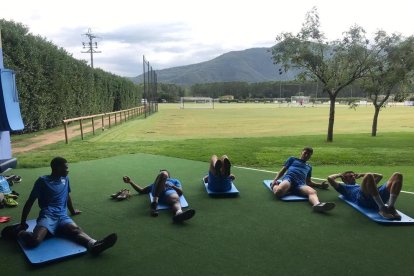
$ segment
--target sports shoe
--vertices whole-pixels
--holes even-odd
[[[109,196],[113,199],[115,199],[125,190],[127,189],[123,189],[118,192],[114,194],[113,194]]]
[[[126,199],[130,197],[130,191],[126,189],[124,190],[115,198],[119,201]]]
[[[392,214],[394,220],[401,220],[401,216],[397,211],[395,208],[396,207],[389,207],[388,205],[388,212]]]
[[[150,209],[150,215],[154,217],[157,217],[159,213],[157,209],[158,204],[156,203],[158,202],[151,202]]]
[[[380,209],[378,213],[382,218],[390,220],[394,219],[394,217],[392,213],[391,214],[390,210],[385,206],[381,208]]]
[[[10,207],[14,207],[18,206],[18,202],[13,199],[14,198],[9,197],[5,197],[5,202],[6,206]]]
[[[191,209],[186,210],[172,217],[174,223],[181,223],[186,220],[191,219],[195,214],[195,210]]]
[[[6,226],[2,231],[1,233],[1,237],[4,239],[9,239],[9,240],[18,238],[17,237],[17,234],[21,231],[25,230],[29,227],[26,222],[25,225],[18,224]]]
[[[90,252],[95,255],[97,255],[99,254],[105,250],[111,247],[116,243],[117,239],[117,235],[116,233],[112,233],[103,239],[95,242],[90,248]]]
[[[331,209],[335,208],[335,203],[331,202],[321,202],[313,206],[312,207],[313,211],[318,212],[323,212],[333,210]]]

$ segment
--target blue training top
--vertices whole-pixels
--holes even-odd
[[[177,187],[179,188],[183,187],[178,179],[171,178],[167,178],[166,183]],[[166,196],[177,192],[172,188],[170,187],[166,187],[166,189],[162,192],[161,193],[159,197],[162,199]],[[151,192],[154,197],[155,191],[155,185],[153,184],[151,184],[152,188]]]
[[[28,199],[38,199],[38,204],[41,209],[40,214],[47,215],[53,215],[58,216],[67,214],[67,204],[68,196],[70,192],[69,177],[60,177],[56,178],[49,175],[39,177],[35,183],[31,193]]]
[[[291,183],[293,185],[304,185],[306,184],[306,180],[307,178],[311,178],[312,172],[312,166],[305,161],[294,157],[289,157],[283,166],[287,168],[287,171],[284,176],[282,180],[288,179]]]
[[[208,176],[208,187],[211,191],[216,192],[225,192],[231,190],[232,186],[232,181],[230,177],[231,176],[224,177],[226,176],[217,176],[213,174],[213,173],[209,171]]]

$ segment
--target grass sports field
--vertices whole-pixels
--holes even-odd
[[[287,203],[276,200],[261,182],[274,177],[273,173],[234,167],[233,172],[237,175],[236,185],[240,191],[239,198],[213,199],[208,197],[201,184],[201,178],[208,169],[208,159],[211,154],[228,154],[236,166],[277,171],[287,157],[298,154],[303,146],[312,145],[316,151],[310,161],[314,168],[314,177],[325,177],[329,174],[349,169],[382,172],[386,178],[395,170],[404,173],[404,190],[414,192],[414,143],[414,108],[404,107],[385,108],[380,114],[378,137],[369,137],[373,107],[362,107],[352,110],[345,107],[337,107],[334,143],[325,143],[328,108],[283,108],[270,104],[222,104],[211,110],[179,110],[177,105],[160,105],[159,112],[146,119],[130,121],[94,137],[90,136],[84,141],[74,138],[67,146],[63,142],[31,152],[18,155],[20,168],[12,172],[22,176],[24,181],[14,187],[21,195],[19,202],[23,204],[37,176],[49,173],[48,163],[53,156],[62,155],[70,161],[72,195],[75,207],[84,212],[74,219],[90,234],[99,238],[113,231],[118,232],[119,240],[115,247],[96,258],[87,255],[37,268],[31,267],[25,260],[16,244],[0,240],[0,258],[6,265],[1,268],[7,275],[38,274],[54,275],[91,274],[111,275],[117,273],[147,275],[311,275],[315,274],[326,275],[413,275],[414,268],[411,264],[414,253],[414,226],[384,226],[376,224],[337,199],[337,193],[331,189],[317,192],[321,199],[334,201],[338,205],[331,213],[324,215],[312,213],[307,202]],[[182,181],[187,201],[197,212],[195,218],[183,225],[172,225],[170,213],[164,212],[157,218],[150,218],[148,211],[149,202],[146,196],[132,196],[128,201],[112,202],[107,196],[125,187],[120,178],[127,174],[140,183],[150,183],[160,168],[167,168]],[[396,206],[405,213],[414,216],[413,194],[402,193]],[[11,209],[1,209],[0,214],[13,216],[12,222],[18,222],[22,207]],[[35,206],[29,217],[35,218],[38,210]]]

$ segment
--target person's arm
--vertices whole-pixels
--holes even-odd
[[[138,185],[133,182],[130,178],[131,177],[125,176],[123,178],[124,183],[130,184],[132,188],[140,194],[145,193],[144,189],[142,188]]]
[[[287,171],[287,167],[283,166],[282,168],[277,174],[273,181],[273,184],[277,184],[277,180],[281,178],[285,173]]]
[[[21,220],[20,224],[22,225],[26,225],[26,221],[29,214],[31,210],[32,206],[36,199],[37,198],[30,198],[29,196],[29,198],[26,202],[23,208],[22,214],[21,216]]]
[[[327,189],[329,185],[325,182],[327,181],[320,182],[322,183],[314,182],[310,177],[306,179],[306,184],[309,186],[314,188]]]
[[[68,193],[67,206],[72,216],[73,215],[77,215],[82,213],[83,212],[77,209],[74,209],[72,201],[70,196]]]
[[[169,185],[171,184],[166,183],[166,186],[171,188],[175,190],[178,195],[179,196],[183,195],[183,193],[182,189],[174,185]]]
[[[374,173],[370,173],[371,174],[372,174],[374,178],[375,184],[377,184],[382,180],[383,176],[382,174]],[[357,179],[363,177],[367,174],[369,173],[367,173],[355,173],[355,179]]]
[[[327,177],[327,179],[330,185],[336,189],[339,187],[339,183],[335,180],[338,178],[341,178],[342,180],[342,174],[340,173],[336,173],[338,174],[333,174]]]

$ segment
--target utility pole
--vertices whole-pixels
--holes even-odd
[[[94,50],[98,48],[97,42],[96,41],[94,42],[93,40],[98,37],[92,33],[90,28],[89,28],[87,33],[83,34],[83,35],[88,37],[89,42],[82,42],[84,50],[85,49],[89,49],[81,53],[90,53],[91,63],[91,67],[94,68],[93,61],[93,54],[96,53],[101,53],[101,51]]]

